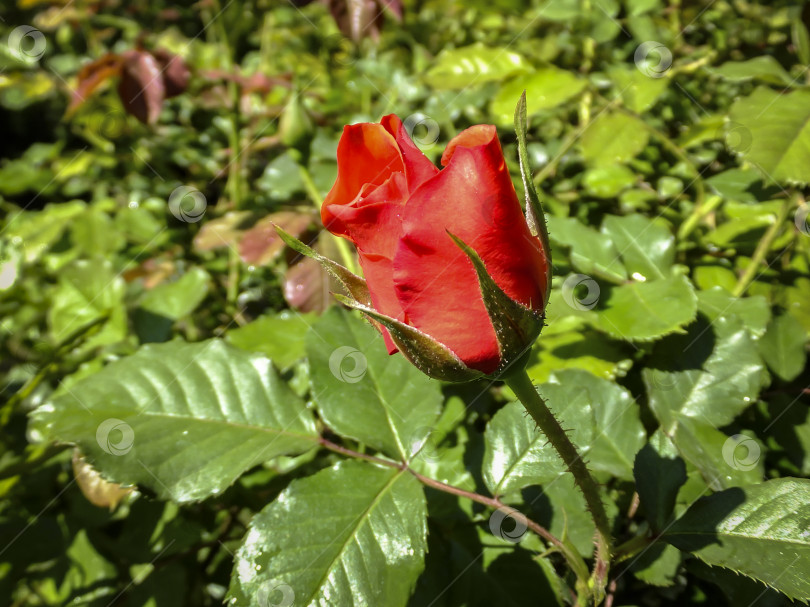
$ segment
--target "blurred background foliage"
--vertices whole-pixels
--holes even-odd
[[[252,516],[289,483],[335,461],[325,452],[275,460],[252,470],[217,498],[184,506],[114,491],[70,449],[46,442],[27,430],[27,412],[146,343],[222,337],[239,348],[269,355],[299,396],[308,391],[303,334],[331,302],[331,286],[317,264],[285,250],[270,222],[309,242],[319,234],[318,206],[336,177],[335,151],[342,125],[398,113],[424,152],[436,162],[452,136],[476,122],[498,124],[510,168],[519,184],[511,119],[520,91],[528,90],[531,153],[554,247],[555,283],[547,326],[529,365],[539,383],[566,369],[579,369],[621,385],[639,401],[643,430],[683,428],[659,404],[673,368],[690,369],[708,360],[727,383],[742,372],[756,378],[741,409],[689,430],[678,445],[682,455],[699,446],[714,454],[690,460],[685,505],[723,464],[720,448],[727,434],[750,434],[767,454],[747,480],[810,473],[806,348],[810,324],[810,232],[805,201],[810,159],[810,6],[802,1],[578,0],[379,1],[200,0],[196,2],[19,0],[0,7],[0,340],[3,403],[0,421],[0,601],[13,605],[217,605],[226,594],[236,549]],[[428,564],[411,605],[532,605],[525,572],[533,571],[525,548],[505,556],[470,521],[473,513],[442,496],[432,496]],[[758,605],[783,604],[778,595],[732,574],[665,553],[638,565],[621,582],[615,605],[742,604],[762,592]],[[450,408],[462,397],[470,406],[446,432],[462,466],[458,482],[482,489],[483,430],[509,394],[475,385],[443,387]],[[634,530],[632,471],[621,459],[603,469],[620,538]],[[578,497],[565,487],[542,501],[535,516],[559,534]],[[590,544],[587,522],[569,520],[571,538],[584,553]],[[336,241],[321,235],[314,246],[326,256],[342,258]],[[711,338],[694,360],[680,354],[707,333]],[[719,396],[709,391],[700,406],[709,412]],[[726,318],[723,330],[708,331],[705,322]],[[464,577],[441,595],[438,590],[458,575]],[[486,554],[469,572],[470,555]]]

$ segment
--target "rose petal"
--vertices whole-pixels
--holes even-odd
[[[450,231],[478,252],[496,283],[512,298],[536,309],[542,309],[542,295],[545,291],[545,259],[538,239],[530,236],[493,126],[479,125],[462,133],[448,145],[447,168],[413,192],[406,205],[403,235],[394,257],[393,273],[396,292],[409,323],[446,345],[471,367],[487,373],[495,371],[501,361],[494,330],[483,303],[476,274],[470,261],[446,233]]]
[[[334,232],[331,225],[333,219],[331,209],[332,205],[350,205],[358,198],[364,186],[378,186],[384,183],[391,177],[392,173],[404,171],[404,164],[394,137],[381,124],[362,123],[345,127],[337,148],[338,174],[336,182],[326,197],[322,209],[322,218],[325,227]]]
[[[414,143],[399,118],[393,113],[382,118],[381,123],[386,130],[394,136],[403,158],[409,191],[413,192],[421,184],[436,175],[440,171],[421,151]]]
[[[356,244],[359,256],[374,307],[383,314],[405,322],[406,320],[394,288],[392,269],[392,260],[400,238],[404,205],[407,198],[407,188],[404,173],[395,173],[382,185],[376,188],[356,206],[333,205],[332,210],[334,218],[332,231],[344,234]],[[390,353],[396,351],[396,347],[386,331],[382,331]]]

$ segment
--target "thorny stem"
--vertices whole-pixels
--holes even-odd
[[[336,453],[409,472],[421,483],[434,489],[471,500],[475,502],[496,510],[509,507],[498,498],[485,496],[474,492],[468,491],[422,475],[412,469],[404,462],[397,462],[358,452],[335,443],[321,436],[318,441],[322,446]],[[527,527],[557,549],[563,556],[579,580],[586,581],[588,577],[588,570],[582,558],[570,547],[542,526],[527,517],[523,516]]]
[[[543,432],[562,459],[584,496],[587,505],[596,527],[596,556],[591,581],[594,603],[598,605],[604,599],[611,553],[611,538],[609,521],[600,497],[599,488],[574,444],[569,439],[565,431],[537,392],[524,368],[503,378]]]

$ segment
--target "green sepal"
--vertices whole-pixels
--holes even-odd
[[[513,366],[516,361],[526,354],[539,335],[544,323],[544,315],[542,311],[533,310],[510,298],[496,283],[488,272],[484,263],[477,252],[452,233],[448,233],[455,243],[467,256],[473,264],[478,277],[480,289],[484,304],[495,331],[499,347],[501,361],[497,375]]]
[[[313,259],[320,263],[325,270],[339,281],[355,300],[366,306],[372,305],[369,291],[365,280],[351,272],[345,267],[330,259],[319,254],[313,249],[292,236],[277,225],[273,224],[278,234],[288,246],[300,254]]]
[[[407,324],[378,312],[371,307],[335,293],[336,300],[351,308],[360,311],[372,321],[383,325],[389,332],[394,342],[405,357],[421,371],[430,377],[444,381],[453,382],[465,382],[484,377],[483,373],[466,366],[463,361],[448,348],[428,335]]]
[[[524,90],[517,104],[514,117],[514,123],[517,139],[520,172],[524,190],[525,208],[527,224],[532,235],[540,238],[547,265],[547,284],[544,302],[548,303],[552,282],[551,250],[545,216],[542,205],[534,185],[531,169],[529,165],[526,137],[528,125],[526,102],[526,91]]]

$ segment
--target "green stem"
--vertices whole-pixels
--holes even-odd
[[[785,220],[794,201],[795,195],[794,197],[785,199],[780,209],[777,217],[775,221],[769,228],[760,240],[748,265],[738,281],[732,293],[736,297],[742,296],[753,281],[755,280],[759,267],[764,260],[771,246],[783,228]]]
[[[615,548],[612,561],[616,564],[623,562],[637,555],[657,540],[658,538],[643,534],[634,537]]]
[[[695,205],[691,214],[680,227],[678,231],[678,239],[682,241],[686,239],[702,220],[719,206],[723,202],[723,198],[716,195],[709,197],[703,205]]]
[[[360,271],[348,242],[344,239],[337,236],[332,235],[335,243],[344,265],[351,272],[359,275]],[[301,178],[308,195],[316,208],[320,211],[323,200],[307,168],[299,162],[298,165]]]
[[[591,580],[596,605],[604,598],[604,590],[606,586],[611,552],[611,538],[609,521],[600,497],[599,488],[574,444],[570,440],[565,431],[538,393],[524,368],[503,378],[535,421],[564,462],[584,496],[587,505],[596,527],[596,551],[594,569]]]

